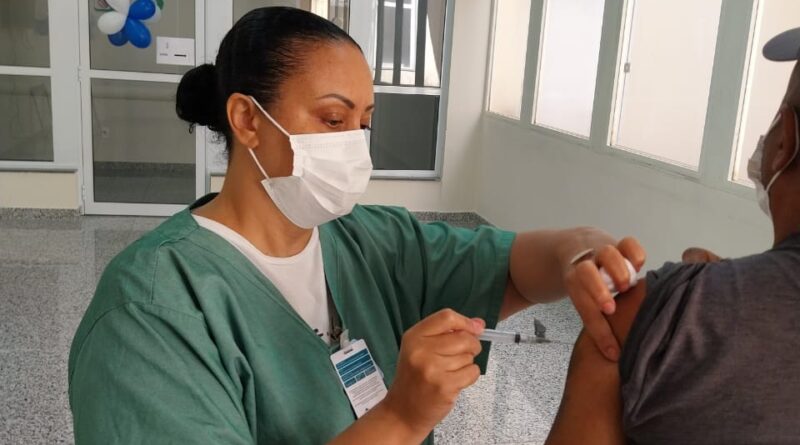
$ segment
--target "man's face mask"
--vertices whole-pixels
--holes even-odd
[[[765,186],[762,177],[762,168],[764,153],[764,149],[766,138],[781,122],[780,113],[770,126],[766,133],[760,137],[756,148],[748,163],[748,176],[755,184],[758,203],[767,216],[771,217],[771,213],[769,201],[769,193],[771,188],[780,175],[794,160],[797,156],[800,149],[800,128],[797,113],[794,112],[796,130],[798,133],[795,138],[795,147],[794,152],[789,162],[773,175],[769,181]]]

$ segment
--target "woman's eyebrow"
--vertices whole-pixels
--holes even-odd
[[[329,98],[337,99],[344,103],[347,107],[351,109],[355,109],[355,103],[348,98],[339,94],[334,93],[330,93],[316,98],[318,100]],[[374,103],[365,108],[366,110],[370,110],[374,108]]]

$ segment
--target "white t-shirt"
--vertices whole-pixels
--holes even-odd
[[[326,344],[331,344],[331,329],[321,247],[318,230],[314,227],[312,235],[306,247],[296,255],[289,257],[273,257],[265,255],[241,235],[224,225],[202,216],[192,215],[198,224],[220,236],[231,244],[253,263],[277,289],[292,307]]]

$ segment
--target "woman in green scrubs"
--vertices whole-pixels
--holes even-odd
[[[177,93],[177,112],[183,120],[215,130],[228,143],[229,165],[222,192],[201,199],[122,251],[107,267],[73,341],[69,363],[69,395],[77,444],[181,443],[236,444],[401,444],[432,443],[431,429],[451,410],[460,391],[476,381],[489,353],[476,338],[481,331],[519,310],[569,294],[598,346],[614,361],[619,349],[602,314],[614,311],[614,302],[598,274],[598,265],[607,269],[621,291],[629,287],[625,256],[640,268],[645,253],[632,238],[618,242],[599,230],[586,228],[516,234],[488,227],[469,230],[419,222],[403,208],[353,205],[366,186],[371,168],[363,130],[369,126],[373,105],[372,75],[358,45],[335,25],[310,13],[286,7],[255,9],[236,23],[222,42],[215,64],[197,67],[184,76]],[[364,340],[389,392],[357,417],[331,358],[339,348],[342,329],[352,338]]]

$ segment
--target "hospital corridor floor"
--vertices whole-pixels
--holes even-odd
[[[67,360],[71,339],[105,266],[120,250],[160,223],[163,219],[137,217],[59,216],[32,214],[15,215],[0,215],[0,444],[73,444],[72,427],[67,398]],[[461,395],[456,407],[435,432],[436,444],[500,444],[543,444],[560,402],[571,347],[563,343],[532,346],[493,345],[486,375]],[[500,329],[533,332],[534,316],[545,324],[550,338],[572,343],[580,330],[580,319],[567,301],[539,306],[501,323]],[[479,219],[447,214],[419,214],[421,220],[441,219],[459,226],[473,227]]]

